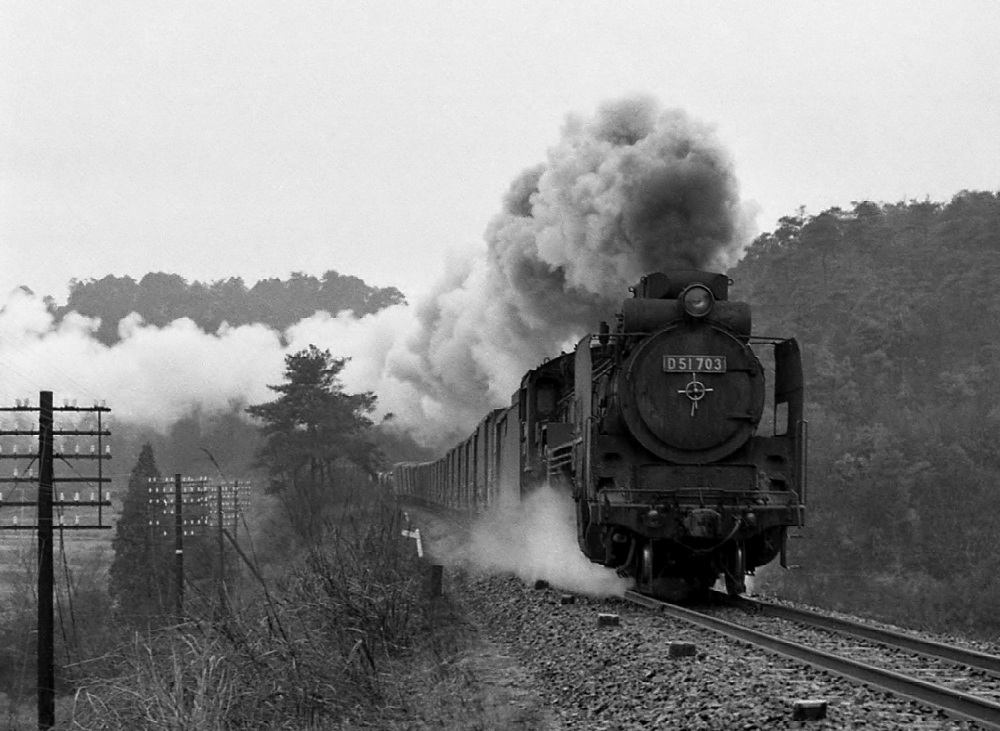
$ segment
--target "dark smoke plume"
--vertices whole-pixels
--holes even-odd
[[[419,329],[408,341],[404,353],[390,354],[389,374],[410,384],[422,397],[423,416],[444,417],[439,434],[444,441],[465,431],[490,408],[506,404],[520,374],[614,313],[631,285],[648,272],[672,268],[726,269],[738,259],[750,237],[751,218],[741,203],[732,163],[708,125],[693,120],[681,109],[664,110],[650,97],[636,96],[604,104],[592,120],[571,116],[545,162],[523,172],[509,187],[502,210],[487,227],[485,255],[450,273],[418,309]]]

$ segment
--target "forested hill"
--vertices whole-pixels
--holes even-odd
[[[163,326],[179,318],[189,318],[207,332],[215,332],[224,321],[233,327],[257,322],[282,330],[320,310],[333,314],[350,309],[359,317],[405,301],[401,292],[394,287],[372,288],[356,277],[343,275],[331,270],[320,278],[295,272],[287,281],[275,278],[262,280],[248,288],[240,277],[206,283],[196,281],[189,283],[179,275],[159,272],[147,274],[137,281],[130,277],[107,276],[99,280],[72,280],[67,305],[54,311],[58,320],[71,311],[102,319],[97,337],[107,345],[118,340],[118,322],[131,313],[139,313],[147,324]]]
[[[946,204],[915,202],[885,205],[862,202],[849,211],[834,208],[814,216],[785,217],[776,231],[759,237],[730,274],[735,281],[733,296],[753,303],[756,333],[795,336],[803,347],[810,428],[811,480],[808,538],[792,543],[793,560],[803,566],[790,584],[803,593],[921,614],[917,619],[1000,626],[995,610],[1000,596],[1000,388],[1000,194],[964,191]]]

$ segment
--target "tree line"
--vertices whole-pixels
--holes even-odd
[[[1000,194],[965,191],[945,203],[918,200],[884,205],[861,200],[848,210],[833,208],[812,216],[801,212],[781,219],[778,229],[758,237],[734,271],[734,296],[752,303],[757,333],[795,336],[803,347],[810,429],[810,500],[807,530],[790,548],[801,568],[782,578],[783,587],[817,603],[835,602],[850,611],[896,611],[899,621],[998,629],[995,607],[1000,600],[1000,551],[993,537],[1000,534],[1000,452],[1000,291]]]
[[[248,287],[242,278],[236,277],[205,283],[199,281],[189,282],[178,274],[150,272],[137,281],[131,277],[108,275],[101,279],[71,280],[67,303],[59,308],[50,302],[50,307],[58,321],[72,311],[102,320],[95,337],[108,346],[118,341],[118,323],[133,312],[139,314],[146,323],[161,327],[179,318],[189,318],[207,332],[216,332],[224,322],[234,327],[259,322],[281,331],[320,310],[333,314],[349,310],[359,317],[377,312],[386,307],[406,302],[404,296],[396,287],[371,287],[359,278],[329,270],[319,278],[296,271],[286,280],[275,278],[263,279]]]

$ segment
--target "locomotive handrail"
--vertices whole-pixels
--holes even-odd
[[[575,446],[582,442],[582,438],[578,437],[566,442],[546,449],[547,465],[547,472],[550,477],[557,475],[564,471],[563,468],[573,463],[574,450]]]
[[[570,464],[572,461],[572,451],[552,458],[547,461],[551,471],[551,467],[560,467],[566,464]]]
[[[595,381],[599,378],[605,375],[614,368],[615,362],[612,358],[607,358],[597,362],[600,364],[592,370],[592,380]]]
[[[548,449],[546,454],[551,455],[548,460],[551,461],[564,458],[566,454],[572,454],[572,450],[574,445],[573,442]]]
[[[652,489],[603,489],[600,494],[607,503],[615,502],[641,504],[661,503],[665,504],[676,502],[681,499],[705,498],[707,493],[711,504],[734,503],[744,502],[751,508],[757,507],[750,501],[759,495],[758,490],[742,488],[730,489],[722,487],[704,487],[688,486],[686,487],[672,487],[667,491]],[[789,509],[793,505],[771,502],[770,507]],[[662,499],[651,501],[647,498],[652,494]],[[795,510],[799,508],[798,496],[796,496]]]
[[[802,419],[798,424],[798,444],[799,450],[797,484],[798,488],[797,495],[798,504],[797,517],[797,523],[796,527],[802,527],[804,524],[804,510],[806,503],[807,488],[808,434],[808,422]]]

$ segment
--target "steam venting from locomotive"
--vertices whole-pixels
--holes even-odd
[[[453,268],[418,308],[416,332],[388,355],[386,375],[408,385],[419,413],[397,409],[403,423],[435,423],[431,433],[445,443],[467,430],[489,408],[504,404],[524,371],[616,311],[627,288],[648,272],[676,268],[724,270],[739,258],[751,237],[752,213],[740,201],[732,163],[709,125],[693,120],[681,109],[662,109],[652,97],[636,96],[604,104],[592,119],[570,116],[563,127],[560,142],[550,149],[546,161],[518,175],[505,195],[503,210],[489,223],[483,255]]]
[[[544,484],[519,504],[486,512],[476,520],[467,538],[449,545],[447,537],[435,546],[445,563],[488,573],[512,573],[527,582],[543,580],[558,588],[594,596],[620,596],[635,583],[591,562],[580,551],[576,541],[575,505],[570,496]]]

